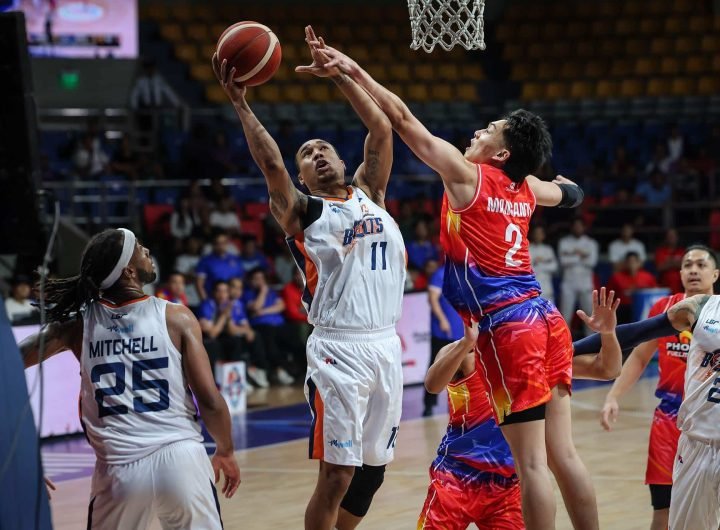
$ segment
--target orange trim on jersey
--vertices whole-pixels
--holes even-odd
[[[314,296],[318,281],[318,273],[317,268],[314,263],[310,258],[305,248],[304,241],[300,241],[300,239],[296,237],[295,242],[296,246],[305,259],[305,268],[306,286],[312,296]]]
[[[324,456],[323,426],[324,422],[324,405],[319,391],[316,388],[314,398],[315,420],[315,428],[313,434],[313,448],[311,457],[314,459],[318,459],[322,460]]]
[[[461,209],[453,209],[448,196],[448,208],[455,213],[462,213],[468,210],[474,206],[477,200],[480,195],[482,179],[481,164],[475,164],[477,168],[478,179],[477,180],[475,193],[473,198],[470,203]]]
[[[107,307],[114,308],[119,308],[146,300],[149,298],[149,294],[144,296],[136,299],[129,300],[125,302],[119,304],[115,304],[109,301],[102,299],[98,301],[102,304]]]
[[[346,202],[353,198],[354,192],[354,188],[351,186],[347,186],[348,196],[347,198],[333,197],[318,197],[320,198],[327,201],[334,202]]]

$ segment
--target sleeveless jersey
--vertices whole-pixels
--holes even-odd
[[[145,297],[117,306],[103,301],[90,304],[83,315],[84,325],[81,359],[81,393],[80,404],[81,420],[85,433],[99,460],[108,464],[126,464],[136,461],[173,442],[191,439],[203,443],[195,406],[183,372],[182,357],[171,341],[166,324],[166,307],[169,302],[155,297]]]
[[[489,399],[483,379],[478,370],[466,377],[448,385],[449,425],[438,449],[438,456],[433,464],[434,468],[451,472],[466,480],[476,480],[492,479],[491,475],[499,475],[506,478],[514,477],[515,473],[511,451],[494,419]]]
[[[720,296],[714,295],[709,299],[700,313],[693,330],[693,336],[687,358],[687,367],[685,378],[684,398],[678,413],[678,427],[689,436],[720,443]]]
[[[441,244],[447,256],[443,293],[453,306],[466,318],[471,314],[475,320],[480,320],[484,314],[538,296],[540,292],[540,286],[536,279],[531,265],[528,237],[530,221],[536,205],[535,197],[527,182],[515,183],[500,169],[484,164],[477,164],[478,182],[475,195],[470,204],[461,210],[455,210],[449,205],[448,196],[444,194],[441,218]]]
[[[363,191],[356,187],[348,187],[350,195],[347,200],[322,198],[322,214],[301,233],[287,240],[296,262],[304,277],[305,287],[302,299],[308,314],[308,321],[315,326],[338,329],[370,331],[392,326],[399,320],[406,273],[406,258],[404,242],[398,226],[386,211],[371,201]]]
[[[684,331],[674,335],[657,339],[659,379],[655,394],[661,401],[659,407],[662,411],[675,417],[682,401],[685,374],[687,363],[687,357],[693,332]],[[685,293],[679,293],[659,299],[653,306],[648,313],[649,318],[665,313],[672,306],[685,299]]]

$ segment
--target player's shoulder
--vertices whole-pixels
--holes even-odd
[[[667,295],[660,298],[655,302],[649,311],[648,316],[652,317],[667,312],[670,307],[681,301],[685,299],[685,293],[674,293],[676,294]]]

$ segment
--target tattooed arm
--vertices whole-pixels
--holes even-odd
[[[234,69],[227,71],[226,61],[220,63],[216,53],[212,60],[214,71],[224,90],[232,102],[241,122],[252,157],[264,175],[267,183],[270,199],[270,208],[273,215],[286,233],[292,235],[302,231],[301,219],[307,209],[308,198],[295,187],[286,168],[278,145],[251,110],[245,98],[246,88],[239,86],[231,81],[234,77]]]
[[[21,341],[18,346],[23,359],[24,367],[27,368],[38,364],[40,355],[40,342],[42,336],[44,339],[44,351],[42,357],[43,361],[56,354],[66,350],[72,350],[77,358],[81,349],[83,328],[82,321],[78,320],[71,320],[66,322],[49,324],[39,332],[29,336]]]
[[[679,331],[689,330],[693,328],[703,308],[711,296],[709,295],[695,295],[679,302],[671,307],[667,312],[668,319],[674,328]]]

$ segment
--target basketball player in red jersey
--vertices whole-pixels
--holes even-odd
[[[645,342],[634,348],[624,365],[621,374],[613,385],[606,398],[602,411],[601,424],[609,432],[619,413],[618,398],[630,390],[640,377],[657,350],[658,354],[659,378],[655,394],[660,400],[654,414],[651,428],[645,481],[650,490],[653,515],[651,530],[667,529],[671,496],[673,468],[680,432],[677,426],[678,411],[683,398],[687,360],[692,331],[684,331],[673,335]],[[648,317],[653,317],[666,312],[672,306],[688,297],[700,294],[713,295],[713,285],[720,273],[711,250],[703,245],[694,245],[687,248],[682,258],[680,272],[684,292],[664,297],[657,301],[650,310]]]
[[[571,434],[570,397],[572,350],[570,331],[556,308],[542,298],[530,262],[527,236],[531,217],[536,205],[574,207],[582,203],[582,190],[564,177],[545,183],[532,175],[551,154],[551,138],[542,119],[521,109],[476,131],[465,154],[447,142],[431,134],[398,97],[380,85],[353,60],[317,39],[310,44],[321,48],[332,60],[325,66],[340,68],[373,96],[390,120],[396,132],[421,160],[440,174],[445,186],[441,239],[447,257],[444,294],[465,319],[479,322],[478,359],[492,401],[495,418],[511,449],[521,481],[523,514],[527,528],[547,530],[554,527],[555,502],[547,464],[555,474],[574,528],[598,529],[597,504],[590,476],[576,452]]]

